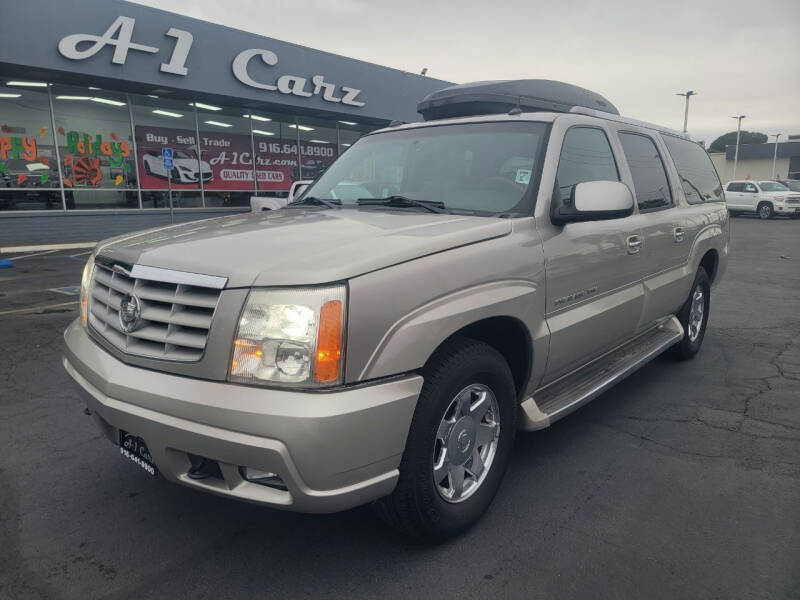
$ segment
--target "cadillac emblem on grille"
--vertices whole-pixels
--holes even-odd
[[[140,324],[141,318],[141,305],[139,299],[133,294],[127,293],[121,298],[120,303],[119,314],[118,312],[120,326],[125,333],[130,333],[136,330]]]

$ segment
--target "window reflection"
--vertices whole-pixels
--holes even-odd
[[[246,207],[252,194],[285,196],[294,181],[317,178],[338,156],[372,128],[355,121],[301,117],[255,107],[238,107],[166,97],[170,95],[128,94],[91,87],[52,84],[47,88],[17,88],[0,85],[0,210],[19,210],[132,208],[161,209],[175,208],[214,207]],[[172,148],[172,166],[165,166],[162,150]]]
[[[136,95],[131,95],[132,108],[142,192],[142,204],[144,208],[169,207],[169,194],[163,195],[144,192],[173,189],[173,205],[196,207],[202,206],[202,196],[200,192],[200,177],[204,177],[204,182],[211,177],[210,165],[198,161],[198,147],[196,136],[194,108],[186,102]],[[172,168],[165,168],[162,152],[165,147],[173,150]]]
[[[336,124],[328,121],[304,118],[298,118],[298,126],[300,144],[299,148],[300,160],[300,179],[311,180],[315,179],[331,165],[338,155],[338,136]]]
[[[55,85],[51,87],[56,125],[56,137],[59,147],[64,184],[66,189],[103,189],[121,190],[137,187],[129,113],[125,96],[121,94],[72,86]],[[96,198],[79,193],[74,195],[76,208],[93,208],[98,202]],[[99,204],[117,207],[128,207],[129,203],[125,201],[114,201],[113,198],[123,198],[125,194],[103,194],[105,200]],[[130,207],[138,208],[138,200]]]
[[[248,112],[252,125],[253,137],[256,156],[257,188],[259,192],[274,193],[281,196],[289,192],[292,182],[300,179],[299,162],[297,156],[297,132],[295,118],[287,115],[271,114],[253,110]]]
[[[60,194],[58,168],[53,140],[47,93],[28,89],[0,86],[0,189],[15,189],[19,192],[7,192],[0,195],[0,210],[62,209]]]

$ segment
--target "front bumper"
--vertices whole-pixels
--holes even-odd
[[[363,504],[391,493],[397,483],[398,468],[422,382],[420,375],[410,375],[378,383],[329,392],[280,391],[183,377],[139,368],[121,362],[92,341],[76,319],[65,331],[64,367],[82,390],[100,427],[113,443],[118,443],[119,428],[143,438],[159,470],[167,479],[205,491],[302,512],[335,512]],[[192,479],[187,476],[190,467],[188,453],[217,461],[223,478]],[[288,490],[275,489],[244,480],[239,471],[241,465],[279,474]]]

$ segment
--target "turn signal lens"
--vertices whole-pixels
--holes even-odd
[[[261,289],[253,289],[249,294],[241,315],[234,340],[229,371],[229,380],[247,384],[295,387],[329,387],[342,383],[343,347],[347,291],[343,284],[320,287]]]
[[[339,379],[341,356],[343,313],[343,305],[341,301],[335,300],[324,303],[320,312],[320,322],[314,372],[314,379],[318,382],[330,382]]]

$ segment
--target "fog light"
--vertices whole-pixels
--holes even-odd
[[[249,467],[240,466],[239,469],[241,475],[246,481],[278,489],[284,490],[288,489],[279,475],[275,473]]]

